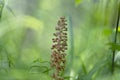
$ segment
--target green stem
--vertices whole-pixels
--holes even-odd
[[[118,10],[118,16],[117,20],[116,29],[114,41],[115,45],[117,41],[118,29],[119,24],[120,12],[120,2],[119,4],[118,7],[119,5]],[[114,73],[115,61],[114,63],[115,56],[115,52],[117,51],[113,50],[112,63],[112,73]]]
[[[70,47],[71,45],[70,49],[70,53],[71,57],[70,58],[70,62],[72,63],[71,66],[73,63],[73,55],[74,49],[73,44],[74,46],[74,42],[73,38],[74,40],[73,30],[71,17],[69,15],[69,26],[70,30],[69,28],[70,38]]]
[[[66,66],[68,66],[67,70],[70,74],[71,70],[72,66],[73,68],[73,60],[74,56],[73,58],[74,54],[73,55],[74,51],[74,45],[73,47],[74,43],[74,36],[73,31],[72,20],[71,15],[67,14],[67,18],[68,22],[67,20],[68,24],[68,29],[69,37],[68,35],[69,39],[68,41],[69,43],[69,52],[68,53],[70,54],[68,58],[69,62],[67,63],[70,63]]]

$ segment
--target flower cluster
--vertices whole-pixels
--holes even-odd
[[[51,61],[51,67],[54,68],[55,72],[54,70],[53,76],[52,76],[54,80],[64,80],[63,76],[62,78],[62,73],[63,73],[65,68],[66,58],[65,59],[66,53],[65,52],[67,49],[67,31],[66,24],[67,26],[66,22],[65,17],[61,17],[57,24],[56,29],[56,33],[54,33],[52,34],[56,37],[52,39],[53,43],[52,47],[51,50],[52,48]]]

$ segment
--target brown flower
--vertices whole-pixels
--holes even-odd
[[[54,80],[64,80],[64,79],[61,75],[65,69],[66,57],[65,58],[66,54],[65,52],[67,49],[67,29],[66,24],[67,26],[66,21],[68,21],[64,18],[66,17],[61,17],[57,24],[56,29],[55,27],[56,32],[52,34],[56,37],[52,39],[53,43],[52,47],[51,50],[52,48],[51,61],[51,67],[54,68],[55,72],[54,70],[53,76],[52,76]]]

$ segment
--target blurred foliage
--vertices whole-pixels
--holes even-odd
[[[5,3],[5,2],[6,1],[2,0],[0,2],[0,20],[2,15],[2,14]]]
[[[82,0],[75,0],[76,7],[77,6],[81,3]]]
[[[120,44],[112,43],[108,43],[109,46],[110,44],[110,49],[113,50],[118,50],[119,52],[120,48]]]
[[[118,0],[0,0],[0,19],[1,17],[0,24],[0,80],[51,80],[52,71],[50,65],[50,58],[51,52],[50,48],[51,48],[54,29],[57,21],[61,16],[66,16],[67,20],[68,28],[68,42],[67,61],[66,68],[64,76],[66,80],[119,80],[120,76],[120,51],[119,53],[120,47],[120,33],[118,33],[117,42],[118,44],[113,43],[115,31],[115,24],[116,24]],[[113,76],[111,70],[112,50],[116,50],[115,63],[115,71]],[[120,26],[118,30],[120,32]]]

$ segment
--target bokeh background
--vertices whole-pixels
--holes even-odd
[[[65,74],[66,80],[119,80],[120,70],[119,55],[115,57],[117,67],[115,67],[115,73],[116,74],[112,75],[111,70],[112,52],[109,48],[108,43],[113,41],[114,39],[115,28],[117,15],[118,5],[119,0],[0,0],[0,12],[1,16],[0,25],[0,80],[52,80],[50,76],[51,76],[50,59],[52,42],[53,34],[55,31],[55,27],[59,18],[62,16],[66,16],[68,27],[68,44],[67,57],[66,69]],[[120,37],[117,38],[120,39]]]

